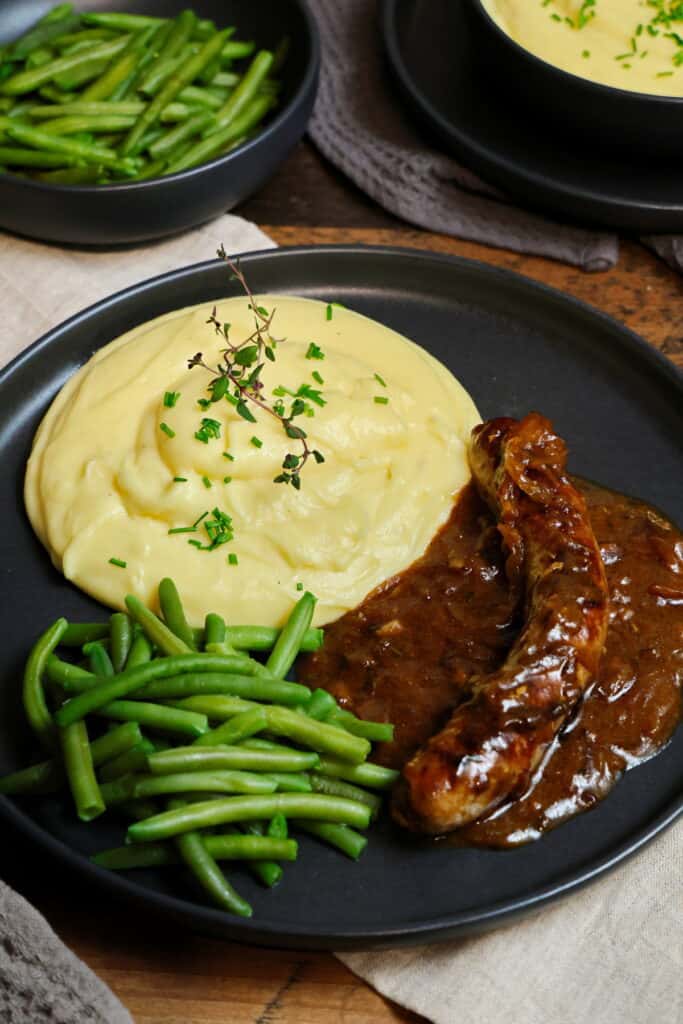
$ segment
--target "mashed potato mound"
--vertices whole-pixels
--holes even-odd
[[[188,370],[187,359],[200,350],[210,365],[219,362],[221,343],[206,322],[212,308],[206,304],[171,313],[140,326],[102,348],[62,388],[38,429],[26,474],[25,499],[30,521],[58,569],[78,586],[112,608],[121,608],[128,592],[155,606],[158,581],[168,574],[177,582],[190,621],[198,626],[209,611],[219,612],[230,624],[282,624],[303,586],[318,596],[316,623],[327,623],[358,604],[370,590],[418,558],[448,515],[455,495],[470,478],[466,452],[467,437],[479,418],[471,398],[448,370],[424,350],[383,325],[339,306],[328,319],[326,303],[281,295],[259,297],[260,304],[276,311],[271,332],[278,339],[276,363],[267,363],[262,375],[267,397],[279,385],[295,392],[304,382],[321,391],[325,406],[310,404],[315,414],[297,419],[326,460],[321,466],[310,461],[303,470],[301,491],[274,481],[287,451],[300,451],[275,418],[254,408],[257,423],[245,422],[225,398],[203,411],[197,400],[208,397],[209,372],[200,367]],[[168,533],[171,529],[189,526],[215,507],[232,518],[234,539],[211,551],[199,550],[187,540],[209,541],[202,520],[195,533]],[[244,298],[219,302],[218,319],[229,323],[234,344],[253,332],[253,317]],[[195,437],[204,416],[218,421],[221,433],[204,443]],[[307,358],[311,341],[323,351],[324,359]],[[175,406],[164,405],[165,392],[179,392]],[[322,386],[311,376],[314,370],[325,380]],[[110,563],[110,557],[126,563],[125,569]]]

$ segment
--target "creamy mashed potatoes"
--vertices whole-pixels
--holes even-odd
[[[494,20],[520,45],[542,59],[564,70],[593,81],[627,90],[660,95],[683,96],[683,66],[676,63],[683,51],[679,41],[683,36],[683,21],[680,0],[565,0],[483,0],[483,5]]]
[[[445,367],[418,346],[372,320],[337,306],[328,320],[324,303],[292,297],[263,296],[258,301],[276,312],[271,332],[279,339],[276,363],[267,363],[263,375],[266,396],[281,384],[295,392],[303,382],[321,390],[326,404],[298,420],[327,461],[304,467],[301,490],[274,481],[287,451],[301,451],[275,418],[256,409],[257,423],[245,422],[224,398],[203,411],[196,400],[207,397],[210,374],[201,367],[188,370],[187,359],[200,350],[209,364],[219,362],[220,341],[207,323],[208,304],[174,312],[138,327],[104,347],[68,381],[51,406],[36,435],[25,481],[25,503],[34,529],[64,575],[99,600],[118,609],[129,591],[154,606],[158,581],[169,574],[178,584],[190,621],[199,625],[208,611],[218,611],[232,624],[281,624],[299,595],[297,583],[318,595],[316,622],[328,622],[359,603],[372,588],[419,557],[450,511],[454,495],[469,479],[465,442],[479,418],[471,398]],[[211,551],[196,550],[187,540],[209,541],[202,521],[195,532],[170,534],[169,530],[189,526],[215,507],[233,518],[234,540]],[[246,299],[220,302],[218,318],[230,324],[234,344],[254,330]],[[194,437],[204,416],[218,421],[221,434],[203,443]],[[312,341],[324,352],[324,359],[306,358]],[[165,392],[180,393],[174,406],[164,405]],[[322,386],[311,376],[314,370],[325,380]],[[126,563],[125,568],[110,564],[110,557]]]

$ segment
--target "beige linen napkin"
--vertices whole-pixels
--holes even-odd
[[[213,258],[220,243],[231,253],[274,247],[274,243],[253,224],[231,214],[175,239],[129,251],[99,252],[55,248],[0,234],[0,285],[3,297],[3,314],[0,323],[0,368],[50,328],[89,305],[127,286],[180,267]],[[132,1018],[112,993],[81,960],[68,950],[35,908],[0,880],[0,1022],[11,1024],[132,1024]]]
[[[0,286],[3,298],[3,313],[0,325],[0,367],[48,330],[86,307],[131,285],[175,269],[215,258],[217,248],[222,243],[229,254],[274,247],[275,243],[254,224],[234,215],[225,215],[199,228],[168,240],[128,250],[99,251],[53,247],[0,233]]]
[[[605,879],[526,920],[486,935],[438,945],[376,953],[337,954],[348,967],[387,997],[438,1024],[614,1024],[681,1024],[683,1020],[683,822],[679,822],[648,848]],[[454,850],[454,885],[457,885],[457,867]],[[505,870],[505,853],[501,853],[501,871]]]

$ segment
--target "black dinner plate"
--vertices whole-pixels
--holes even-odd
[[[255,292],[281,292],[341,302],[406,334],[444,362],[471,392],[483,416],[519,415],[536,408],[550,416],[571,447],[571,470],[651,501],[679,522],[682,514],[683,383],[674,366],[627,329],[587,306],[524,278],[478,263],[408,250],[341,246],[293,249],[251,254],[242,262]],[[111,874],[90,864],[86,855],[123,841],[123,826],[115,821],[79,825],[66,799],[0,800],[0,817],[35,844],[53,868],[68,866],[115,897],[174,919],[183,926],[253,943],[337,949],[424,942],[482,930],[532,910],[602,875],[668,825],[682,812],[683,729],[660,755],[628,774],[604,802],[533,844],[506,853],[412,840],[384,818],[372,829],[370,845],[357,864],[303,836],[298,864],[288,866],[278,889],[264,892],[240,867],[230,871],[237,887],[254,905],[253,920],[237,919],[198,903],[174,870]],[[0,562],[3,576],[3,612],[0,623],[0,774],[26,764],[33,751],[20,706],[21,666],[37,630],[61,614],[79,621],[105,616],[105,610],[58,575],[28,524],[21,497],[24,468],[35,427],[59,387],[96,349],[136,325],[174,309],[236,293],[223,264],[207,262],[150,280],[101,302],[51,331],[0,373],[0,454],[4,483],[1,500]]]
[[[387,55],[401,91],[422,124],[461,161],[505,193],[531,207],[564,219],[640,233],[668,233],[683,230],[683,179],[680,160],[656,160],[646,151],[641,161],[616,152],[600,151],[539,117],[535,118],[514,103],[512,96],[489,86],[477,66],[476,41],[472,39],[465,0],[383,0],[381,24]]]

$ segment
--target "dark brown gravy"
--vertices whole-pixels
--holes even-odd
[[[623,772],[655,754],[669,740],[680,718],[683,671],[683,534],[648,505],[582,481],[577,481],[587,500],[593,526],[605,563],[611,598],[610,624],[598,677],[574,717],[556,741],[527,790],[483,821],[462,829],[456,836],[469,845],[512,846],[527,842],[593,805],[609,793]],[[298,666],[301,680],[330,690],[344,706],[366,719],[394,722],[395,742],[379,746],[375,760],[397,768],[444,723],[453,707],[466,697],[472,677],[487,674],[500,666],[519,628],[518,613],[506,580],[498,534],[492,517],[470,484],[461,494],[449,519],[420,560],[376,589],[359,607],[326,628],[325,646]]]

